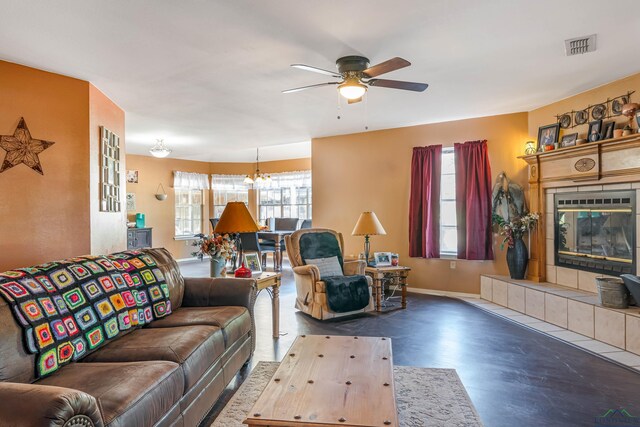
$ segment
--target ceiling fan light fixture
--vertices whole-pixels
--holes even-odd
[[[361,83],[356,79],[352,80],[348,80],[338,86],[338,90],[341,96],[349,100],[353,100],[361,98],[365,94],[367,90],[367,86]]]
[[[171,149],[166,146],[163,140],[164,139],[158,139],[156,143],[149,151],[151,155],[157,158],[164,158],[168,156],[172,151]]]

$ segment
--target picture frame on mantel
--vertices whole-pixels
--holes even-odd
[[[563,148],[575,146],[577,141],[578,133],[571,133],[573,134],[568,134],[563,136],[560,143],[560,147]]]
[[[560,130],[560,123],[551,124],[539,127],[537,143],[537,152],[545,151],[546,147],[550,146],[553,147],[558,141]]]

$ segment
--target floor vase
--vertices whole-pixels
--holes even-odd
[[[527,267],[528,255],[528,251],[524,241],[520,238],[514,238],[514,246],[507,249],[506,259],[511,279],[524,279]]]

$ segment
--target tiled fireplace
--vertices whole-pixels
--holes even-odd
[[[531,280],[513,280],[506,276],[481,276],[481,299],[477,305],[533,328],[640,370],[640,307],[635,306],[622,310],[606,308],[597,303],[596,277],[618,276],[624,273],[638,274],[640,263],[640,136],[636,134],[629,137],[604,141],[522,157],[528,164],[530,210],[543,213],[541,225],[531,236],[531,257],[528,273]]]

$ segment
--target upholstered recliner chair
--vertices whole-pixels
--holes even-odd
[[[370,311],[374,309],[371,293],[372,278],[364,276],[365,264],[363,260],[343,261],[343,238],[341,233],[327,229],[312,228],[299,230],[285,237],[287,253],[293,270],[297,291],[296,308],[318,319],[323,320]],[[337,257],[339,265],[335,265],[333,272],[328,272],[322,264],[324,260],[331,260]],[[321,270],[325,272],[325,276],[321,276]]]

